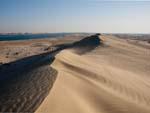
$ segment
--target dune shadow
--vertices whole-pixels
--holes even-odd
[[[51,67],[50,66],[54,59],[53,55],[49,53],[44,53],[46,54],[42,54],[29,57],[25,58],[6,64],[0,66],[0,111],[3,112],[34,112],[47,95],[51,88],[55,80],[57,75],[57,71]]]

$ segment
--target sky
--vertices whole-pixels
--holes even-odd
[[[0,33],[11,33],[9,32],[18,33],[23,33],[27,32],[32,33],[42,33],[65,32],[91,32],[112,33],[150,33],[150,1],[129,1],[131,0],[123,1],[119,0],[115,1],[97,0],[0,0]]]

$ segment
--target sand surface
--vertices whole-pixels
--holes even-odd
[[[102,36],[103,41],[104,45],[101,45],[90,52],[81,55],[74,52],[74,49],[70,49],[64,50],[57,54],[55,59],[53,63],[52,62],[52,67],[58,71],[57,79],[51,91],[36,111],[36,113],[150,113],[150,53],[150,49],[130,43],[126,40],[117,38],[113,36]]]

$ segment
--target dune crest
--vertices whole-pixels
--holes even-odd
[[[51,112],[54,113],[150,113],[150,107],[149,109],[150,101],[150,80],[148,75],[150,74],[149,68],[150,64],[148,61],[150,60],[149,56],[148,49],[142,48],[128,43],[124,40],[109,36],[103,36],[105,46],[100,46],[96,48],[92,51],[83,55],[78,54],[72,51],[81,50],[76,48],[65,50],[57,54],[52,66],[54,68],[58,71],[58,76],[51,93],[47,96],[45,100],[41,105],[36,112],[38,113],[42,112],[47,113]]]

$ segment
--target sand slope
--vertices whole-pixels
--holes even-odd
[[[53,62],[53,58],[50,53],[50,55],[44,54],[39,54],[41,55],[37,55],[29,57],[24,58],[10,63],[6,64],[0,66],[0,112],[34,112],[39,106],[48,94],[53,85],[54,82],[57,76],[57,71],[48,65]]]
[[[130,44],[125,40],[116,38],[112,36],[103,36],[104,45],[98,47],[91,52],[81,55],[74,53],[73,50],[64,50],[57,55],[55,60],[52,65],[58,72],[58,76],[53,88],[50,93],[46,98],[39,108],[37,109],[36,113],[150,113],[150,77],[149,79],[150,71],[150,50],[145,48]]]

